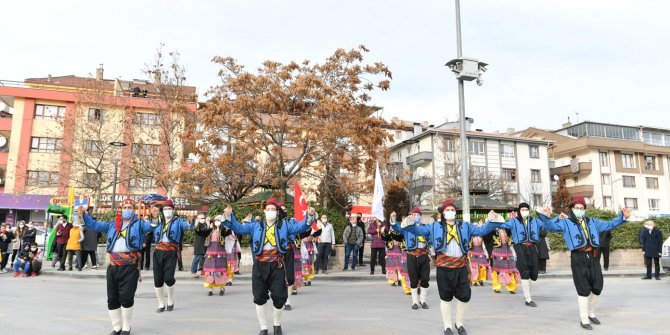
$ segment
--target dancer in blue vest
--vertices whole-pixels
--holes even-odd
[[[531,291],[531,281],[536,281],[538,278],[538,254],[537,247],[540,237],[540,232],[543,228],[544,224],[542,220],[530,216],[530,206],[526,203],[520,203],[517,209],[516,217],[511,218],[500,227],[511,231],[511,236],[514,243],[513,247],[516,254],[516,267],[519,272],[521,279],[521,285],[524,296],[526,306],[533,307],[537,307],[536,303],[532,300]]]
[[[106,277],[107,281],[107,298],[108,308],[113,330],[110,335],[129,335],[130,333],[134,302],[134,298],[140,276],[139,263],[141,251],[145,234],[152,229],[149,222],[141,220],[134,214],[134,201],[126,198],[123,202],[121,218],[116,221],[100,222],[94,220],[86,214],[83,207],[77,207],[77,215],[84,220],[84,228],[107,234],[107,251],[109,255],[110,263],[107,269]]]
[[[628,208],[623,208],[619,215],[610,221],[604,221],[594,218],[589,218],[585,216],[586,203],[584,197],[575,197],[570,206],[569,215],[562,214],[552,219],[548,218],[551,209],[547,207],[538,215],[544,224],[545,229],[552,232],[562,232],[567,247],[571,252],[571,265],[573,280],[577,291],[581,328],[592,330],[590,323],[598,325],[600,321],[596,318],[595,307],[603,288],[603,277],[598,255],[599,241],[599,233],[609,231],[623,224],[630,215]]]
[[[293,261],[292,259],[284,259],[288,249],[289,236],[299,234],[311,228],[311,224],[316,220],[317,215],[314,209],[310,208],[304,220],[299,222],[294,219],[286,220],[280,220],[278,214],[279,208],[277,199],[271,198],[266,201],[265,214],[265,221],[254,221],[243,225],[238,222],[230,206],[224,210],[224,225],[238,235],[251,235],[251,243],[252,253],[255,257],[252,272],[252,290],[258,318],[261,329],[259,335],[268,335],[265,303],[271,298],[274,309],[274,335],[282,335],[281,320],[281,313],[288,296],[288,284],[285,263]]]
[[[158,204],[153,204],[151,215],[155,248],[153,259],[154,264],[153,269],[155,290],[158,302],[158,307],[156,312],[160,313],[166,310],[171,312],[174,308],[174,286],[176,282],[174,275],[176,270],[179,246],[184,231],[192,229],[189,222],[176,216],[174,212],[174,204],[172,200],[166,200],[163,205],[162,212]],[[165,299],[165,291],[167,287],[167,306]]]
[[[407,231],[415,235],[425,237],[434,248],[436,255],[437,276],[436,280],[441,301],[440,305],[443,321],[445,335],[453,334],[451,318],[451,302],[454,297],[458,300],[456,311],[456,329],[459,335],[468,334],[464,327],[463,319],[467,305],[471,297],[471,291],[467,265],[467,255],[472,236],[483,236],[500,227],[500,223],[490,222],[494,215],[499,219],[495,213],[491,212],[487,221],[483,226],[477,226],[469,222],[456,221],[456,206],[453,200],[447,198],[439,209],[440,215],[440,220],[429,224],[421,225],[416,225],[412,223],[405,228],[401,228],[397,223],[392,226],[395,231]],[[390,222],[395,222],[395,213],[392,213]]]

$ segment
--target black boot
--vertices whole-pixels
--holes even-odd
[[[581,327],[587,330],[591,330],[593,329],[591,325],[589,324],[584,324],[580,322]]]
[[[282,330],[281,326],[274,326],[274,335],[282,335]]]
[[[266,329],[262,330],[260,330],[259,335],[268,335],[268,330]]]
[[[458,334],[461,335],[467,335],[467,332],[463,326],[461,326],[457,328]]]

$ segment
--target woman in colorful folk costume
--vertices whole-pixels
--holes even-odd
[[[407,268],[410,280],[411,293],[412,297],[412,304],[411,308],[416,310],[419,309],[419,304],[424,310],[429,308],[426,302],[429,284],[430,272],[430,258],[428,254],[428,246],[426,237],[404,228],[395,221],[395,216],[391,216],[390,222],[395,230],[404,234],[406,247],[407,261]],[[422,214],[419,208],[414,207],[407,219],[407,224],[413,227],[421,225]],[[421,288],[419,294],[419,283]]]
[[[321,235],[322,230],[318,228],[316,224],[312,224],[312,229],[302,234],[308,233],[309,235],[301,239],[300,250],[302,262],[302,275],[303,281],[306,286],[311,286],[311,281],[314,277],[314,264],[317,257],[317,249],[314,241]]]
[[[451,302],[455,296],[458,301],[456,308],[456,322],[455,327],[459,335],[467,334],[462,320],[465,314],[467,305],[471,297],[471,290],[467,265],[467,255],[472,236],[484,236],[501,225],[490,221],[494,213],[490,213],[486,223],[482,226],[476,226],[471,223],[456,220],[456,207],[454,201],[450,199],[444,201],[439,209],[440,215],[440,220],[429,224],[419,225],[411,224],[404,228],[400,228],[397,224],[393,225],[393,229],[406,231],[427,238],[429,243],[434,247],[436,255],[437,277],[437,284],[441,302],[440,306],[444,325],[444,334],[454,334],[451,313]],[[391,213],[391,221],[395,223],[395,213]]]
[[[488,253],[484,247],[482,236],[476,236],[472,238],[472,246],[468,253],[468,255],[470,266],[471,283],[475,286],[479,285],[484,287],[484,281],[491,279],[491,272]],[[477,226],[481,226],[484,222],[480,222]]]
[[[231,231],[225,238],[225,247],[227,259],[227,266],[228,280],[225,286],[231,286],[233,281],[234,275],[236,273],[239,271],[239,266],[237,254],[241,251],[241,247],[236,235]]]
[[[203,269],[204,281],[204,287],[209,289],[208,296],[213,296],[213,288],[218,288],[220,297],[224,295],[225,291],[224,287],[229,281],[231,274],[229,266],[229,254],[226,249],[228,241],[225,237],[232,235],[232,231],[222,226],[222,216],[217,216],[214,220],[214,227],[209,227],[205,230],[210,233],[206,240],[210,242],[207,248]],[[236,261],[236,254],[233,256]]]
[[[232,207],[227,207],[224,212],[224,225],[238,235],[251,235],[251,243],[252,253],[255,257],[252,272],[252,290],[261,331],[259,335],[268,335],[265,303],[271,298],[274,309],[274,335],[282,335],[281,320],[281,311],[288,297],[288,283],[286,269],[286,263],[293,260],[286,258],[288,247],[289,236],[299,234],[310,229],[312,223],[316,218],[314,209],[310,208],[304,220],[299,222],[294,219],[286,220],[279,220],[278,212],[279,206],[277,200],[271,198],[266,201],[265,214],[265,221],[254,221],[248,224],[241,225],[232,213]]]
[[[392,230],[382,234],[382,238],[386,241],[387,245],[386,263],[387,273],[387,281],[393,286],[402,286],[404,294],[411,295],[411,289],[409,285],[410,281],[409,275],[407,272],[407,258],[405,252],[404,234],[396,231]]]
[[[139,219],[134,212],[134,201],[126,198],[123,202],[121,217],[117,216],[116,221],[100,222],[94,220],[87,214],[82,206],[77,209],[77,213],[85,222],[83,226],[94,231],[107,234],[107,250],[110,261],[106,274],[107,282],[107,303],[113,330],[110,335],[130,335],[131,324],[134,302],[134,298],[140,276],[139,264],[140,254],[143,243],[143,236],[152,229],[150,223]]]
[[[494,236],[494,247],[492,253],[493,264],[492,271],[493,289],[495,293],[500,293],[503,285],[511,294],[515,294],[519,282],[521,282],[521,277],[516,265],[516,256],[515,251],[505,229],[499,228],[496,232],[496,236]]]
[[[522,288],[526,305],[530,307],[537,307],[536,303],[532,300],[531,291],[531,281],[536,281],[538,277],[539,266],[537,246],[541,237],[540,231],[544,228],[544,223],[539,219],[530,216],[530,206],[526,203],[520,203],[515,214],[506,222],[501,227],[510,231],[512,240],[513,238],[516,263],[515,267],[520,275]]]
[[[192,229],[188,221],[176,216],[174,210],[174,204],[172,200],[166,200],[163,205],[162,212],[160,206],[156,202],[152,207],[152,211],[151,215],[155,248],[153,259],[154,264],[153,269],[155,290],[158,302],[158,307],[156,312],[160,313],[166,310],[171,312],[174,308],[174,286],[176,282],[174,275],[176,270],[179,246],[184,231]],[[165,287],[167,287],[167,307],[165,299]]]
[[[577,291],[581,328],[592,330],[591,322],[599,326],[600,322],[596,317],[595,307],[603,288],[603,277],[599,257],[598,249],[600,245],[599,233],[612,230],[624,223],[630,215],[628,208],[623,208],[619,215],[611,221],[604,221],[594,218],[585,217],[586,203],[584,197],[574,197],[568,216],[564,213],[552,219],[548,218],[551,209],[547,207],[538,215],[544,224],[544,228],[551,232],[562,232],[567,248],[571,251],[571,265],[573,280]]]

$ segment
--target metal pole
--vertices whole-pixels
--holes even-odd
[[[114,166],[115,167],[114,172],[113,192],[112,197],[112,202],[111,206],[112,212],[113,214],[115,211],[115,206],[116,188],[117,182],[118,164],[119,160],[117,159]]]
[[[468,147],[465,128],[466,127],[464,98],[464,83],[462,79],[458,79],[459,110],[459,117],[461,162],[462,196],[462,205],[463,221],[468,222],[470,221],[469,187],[469,176]],[[460,0],[455,0],[456,23],[457,43],[457,58],[462,58],[461,24],[460,21]]]
[[[409,157],[410,163],[410,175],[409,190],[408,194],[409,198],[409,207],[410,211],[412,210],[413,206],[413,193],[412,189],[413,185],[413,172],[414,174],[413,168],[412,149],[411,151],[412,145],[410,142],[410,153]]]

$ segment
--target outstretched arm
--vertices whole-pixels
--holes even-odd
[[[624,208],[617,217],[610,221],[605,221],[595,218],[591,218],[591,221],[595,224],[599,231],[610,231],[614,229],[624,223],[626,218],[628,217],[628,211]]]
[[[85,213],[82,207],[81,213],[77,213],[82,216],[84,220],[84,224],[83,226],[88,229],[90,229],[97,232],[102,232],[107,233],[109,229],[110,226],[114,224],[114,222],[113,221],[107,222],[100,222],[95,220]]]
[[[551,232],[562,232],[563,228],[561,222],[560,215],[553,218],[549,218],[550,210],[548,207],[545,207],[542,212],[537,212],[539,219],[541,223],[541,229],[543,228]]]

